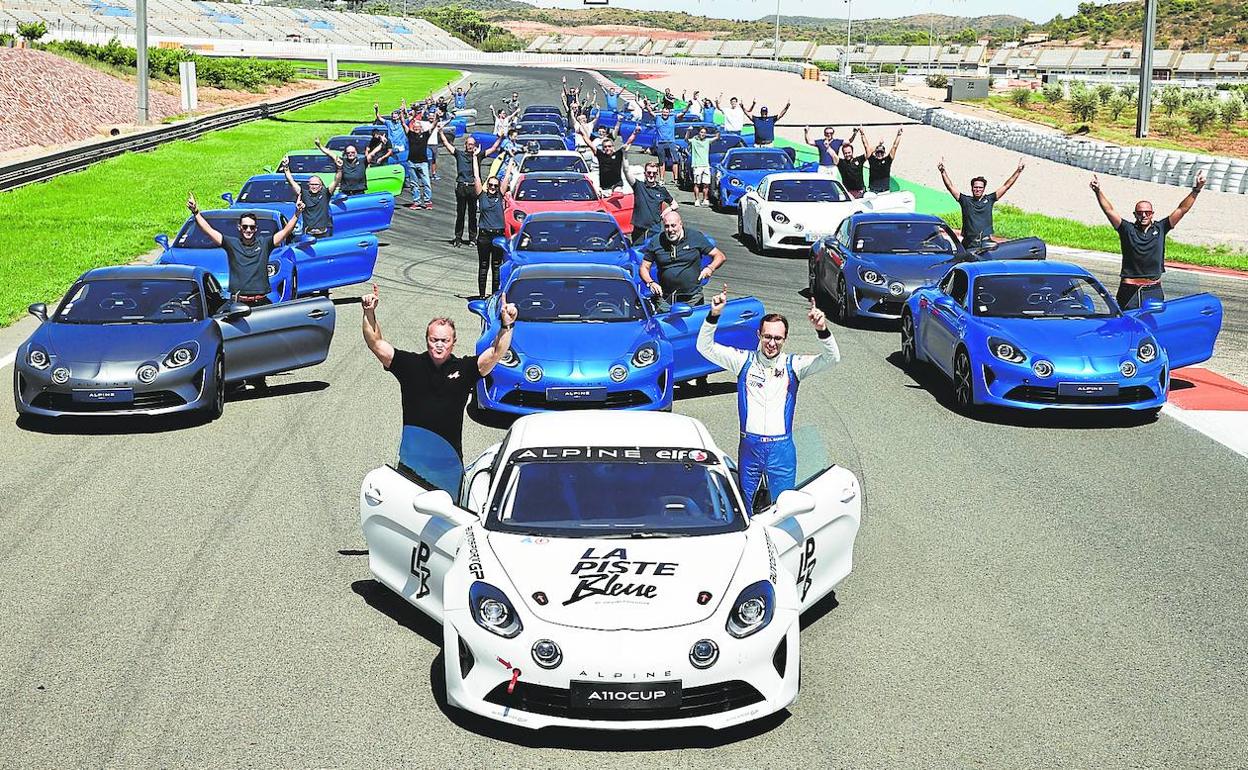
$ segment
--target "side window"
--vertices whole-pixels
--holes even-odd
[[[950,269],[940,281],[937,286],[938,290],[947,295],[951,295],[951,290],[954,278],[954,274],[958,271]]]
[[[850,244],[850,224],[847,217],[841,224],[836,237],[839,243],[844,247],[848,248]]]
[[[949,292],[950,295],[959,306],[965,307],[969,286],[969,280],[965,272],[961,270],[955,269],[951,271],[951,286]]]
[[[224,300],[222,296],[220,286],[213,275],[209,274],[203,278],[203,286],[206,304],[206,311],[207,315],[215,315],[224,304]]]

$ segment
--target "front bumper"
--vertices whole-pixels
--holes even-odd
[[[198,360],[178,369],[162,368],[153,383],[142,384],[134,374],[141,362],[92,364],[68,363],[71,373],[70,379],[64,384],[53,383],[50,378],[51,367],[46,370],[36,370],[24,364],[18,364],[15,370],[14,395],[17,413],[50,417],[86,416],[162,415],[204,409],[211,405],[215,393],[210,370],[213,362]],[[128,400],[116,401],[111,399],[128,392],[131,396]]]
[[[782,249],[806,252],[820,239],[827,234],[809,228],[805,224],[791,220],[784,224],[777,222],[768,215],[762,219],[761,245],[768,249]]]
[[[1166,401],[1169,384],[1167,367],[1162,364],[1140,365],[1136,375],[1125,378],[1115,366],[1112,370],[1090,364],[1082,366],[1058,365],[1051,377],[1039,378],[1032,372],[1029,361],[1023,364],[1011,364],[987,355],[973,363],[976,401],[983,404],[1030,410],[1053,409],[1087,410],[1108,409],[1146,410],[1160,408]],[[1117,393],[1112,395],[1078,395],[1072,392],[1090,386],[1094,389],[1104,383],[1116,386]]]
[[[751,637],[736,639],[727,634],[718,615],[699,624],[648,631],[588,631],[543,623],[526,615],[524,630],[514,639],[503,639],[477,626],[465,608],[447,612],[443,622],[445,673],[448,703],[487,718],[531,729],[560,726],[615,730],[637,730],[684,727],[727,728],[767,716],[788,707],[797,698],[799,681],[799,625],[796,610],[779,610],[769,626]],[[679,682],[683,694],[678,705],[659,708],[574,705],[571,695],[572,681],[611,685]],[[720,657],[710,668],[699,670],[689,662],[688,653],[695,641],[710,638],[720,647]],[[550,639],[559,644],[565,659],[550,671],[537,665],[530,650],[538,639]],[[511,694],[512,669],[500,663],[499,658],[522,671]]]
[[[846,290],[849,297],[851,314],[856,317],[889,320],[899,320],[911,292],[910,288],[898,282],[881,286],[868,284],[852,278],[846,273]],[[834,296],[835,287],[824,286],[825,291]],[[901,288],[892,288],[894,283]]]
[[[529,382],[524,375],[525,369],[534,361],[526,360],[514,368],[497,366],[477,386],[478,407],[485,410],[522,415],[540,412],[585,409],[662,410],[670,408],[673,400],[673,386],[670,375],[671,366],[662,362],[640,369],[629,366],[628,376],[621,382],[612,381],[609,374],[610,364],[597,365],[590,362],[539,362],[544,372],[537,382]],[[605,396],[571,401],[566,389],[594,389]]]

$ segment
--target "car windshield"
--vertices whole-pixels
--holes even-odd
[[[822,179],[785,179],[773,181],[769,187],[767,199],[774,202],[837,202],[846,200],[847,196],[836,180],[826,178]]]
[[[1077,275],[1010,274],[981,276],[975,280],[973,298],[974,315],[1001,318],[1107,318],[1119,315],[1101,285],[1089,277]]]
[[[517,306],[518,320],[532,322],[607,322],[644,320],[646,316],[638,293],[632,282],[623,278],[600,278],[571,277],[567,278],[522,278],[512,283],[507,292],[509,301]]]
[[[356,147],[357,151],[362,152],[366,150],[371,139],[371,135],[357,135],[345,136],[331,137],[326,144],[326,148],[332,150],[341,151],[348,146],[352,146]]]
[[[731,136],[714,140],[709,147],[708,153],[711,155],[721,155],[734,148],[743,146],[744,142],[740,137]]]
[[[524,223],[516,249],[523,251],[558,252],[607,252],[624,251],[629,246],[615,221],[600,220],[582,221],[552,220],[529,220]]]
[[[598,447],[556,448],[521,450],[540,458],[511,464],[486,523],[488,529],[557,537],[647,537],[706,535],[745,530],[747,524],[730,489],[730,483],[714,456],[700,450]],[[564,452],[594,454],[593,462],[580,459],[548,459],[544,456]],[[674,456],[678,453],[704,458],[700,461],[657,459],[660,454]],[[601,457],[605,454],[629,455],[616,459]]]
[[[249,181],[245,184],[236,200],[241,203],[295,203],[295,193],[289,184],[284,180]]]
[[[204,316],[197,282],[187,279],[96,279],[82,282],[73,287],[53,318],[56,323],[78,324],[145,323],[179,323],[203,320]]]
[[[587,168],[583,159],[575,155],[539,155],[527,155],[522,163],[520,173],[537,172],[564,172],[587,173]]]
[[[727,166],[728,170],[791,170],[792,166],[787,154],[778,152],[747,152],[733,154],[728,160]]]
[[[856,253],[894,254],[949,255],[958,253],[957,241],[952,232],[942,223],[918,221],[914,222],[876,222],[860,224],[855,228],[852,246]]]
[[[200,249],[220,248],[201,230],[193,217],[184,226],[172,244],[175,248]],[[239,237],[238,222],[243,211],[203,215],[212,227],[224,236]],[[272,238],[278,228],[276,222],[270,218],[261,217],[257,219],[258,230],[256,238]]]
[[[560,128],[557,124],[546,122],[538,122],[536,123],[522,123],[517,126],[517,131],[519,135],[534,134],[556,134],[560,133]]]
[[[526,178],[518,186],[515,197],[520,201],[589,201],[597,199],[597,195],[588,181],[582,178],[547,178],[543,179]]]
[[[331,158],[319,153],[313,154],[301,154],[288,156],[289,164],[289,170],[293,173],[333,173],[337,170],[335,162]]]
[[[561,138],[548,136],[536,136],[534,137],[526,137],[522,140],[518,142],[523,149],[530,152],[545,150],[566,150],[566,144]]]

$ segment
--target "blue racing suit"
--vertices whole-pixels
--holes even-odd
[[[713,341],[718,317],[709,315],[699,332],[696,349],[703,357],[725,369],[737,378],[740,430],[738,464],[745,505],[749,507],[764,475],[772,501],[783,491],[794,488],[796,481],[796,453],[793,437],[793,420],[799,383],[810,375],[826,369],[840,360],[839,348],[830,330],[817,333],[824,350],[817,355],[799,354],[783,354],[770,359],[764,356],[760,348],[752,351],[722,345]]]

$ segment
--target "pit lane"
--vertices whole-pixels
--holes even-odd
[[[1248,669],[1248,555],[1242,487],[1248,461],[1167,417],[1151,424],[1086,416],[968,420],[900,369],[894,330],[834,328],[845,359],[839,367],[802,385],[797,421],[822,433],[832,457],[864,478],[867,500],[854,571],[802,635],[803,692],[789,715],[738,732],[613,736],[559,732],[526,735],[446,712],[440,701],[438,629],[369,578],[358,521],[358,484],[368,470],[393,458],[399,433],[399,390],[363,345],[356,297],[365,287],[338,291],[338,331],[326,364],[273,379],[271,395],[232,400],[222,420],[195,428],[167,422],[80,422],[48,435],[17,427],[11,405],[0,412],[0,580],[6,588],[0,607],[0,764],[12,766],[594,766],[775,767],[828,766],[1234,766],[1248,760],[1241,729]],[[377,268],[382,331],[395,345],[420,349],[427,319],[447,314],[459,321],[459,353],[470,352],[477,326],[462,299],[476,291],[476,249],[452,247],[453,167],[443,153],[433,212],[398,211]],[[735,218],[685,206],[686,223],[712,233],[730,258],[717,278],[793,318],[792,351],[815,351],[815,337],[804,319],[805,261],[754,256],[735,242]],[[527,103],[558,102],[560,71],[478,71],[473,103],[481,110],[516,89]],[[674,410],[702,419],[723,447],[735,453],[736,401],[729,378],[718,375],[709,394],[679,395]],[[501,430],[468,420],[463,441],[469,457],[499,438]],[[1187,292],[1173,273],[1167,290]]]

